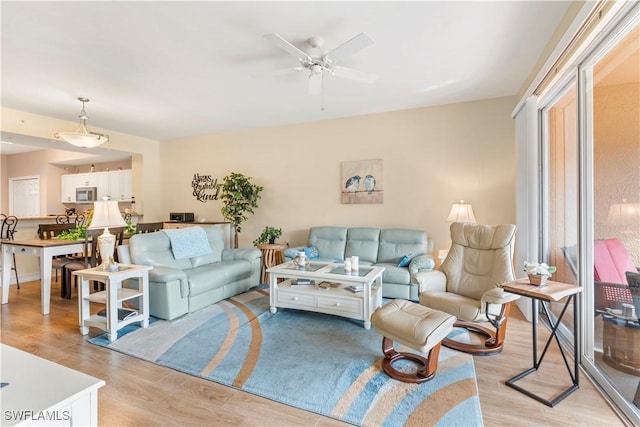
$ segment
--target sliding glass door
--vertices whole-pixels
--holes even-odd
[[[640,274],[637,269],[640,264],[640,7],[638,3],[586,51],[578,64],[538,105],[541,125],[541,159],[543,173],[541,179],[541,257],[558,268],[553,280],[583,286],[581,307],[570,307],[581,312],[582,365],[620,409],[636,424],[640,422]],[[564,315],[561,333],[570,341],[572,316]],[[552,307],[552,315],[558,315],[557,307]]]
[[[584,95],[584,113],[585,145],[589,148],[587,161],[590,167],[590,181],[586,189],[590,196],[592,213],[587,224],[591,239],[587,242],[591,255],[594,291],[593,329],[587,331],[591,344],[584,355],[591,361],[602,382],[616,401],[627,413],[640,414],[640,324],[637,318],[640,313],[640,277],[635,266],[640,266],[640,26],[636,20],[629,20],[612,33],[588,59],[580,72]],[[637,293],[638,308],[634,305],[633,296]],[[639,284],[630,287],[636,276]]]

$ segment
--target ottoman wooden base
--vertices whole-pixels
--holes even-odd
[[[382,361],[382,367],[385,373],[396,380],[413,383],[421,383],[430,380],[435,376],[437,368],[437,363],[441,344],[438,344],[429,350],[427,358],[421,356],[416,354],[404,352],[397,352],[394,347],[394,341],[386,337],[383,337],[382,350],[385,357]],[[403,359],[410,360],[418,365],[416,373],[412,374],[399,371],[392,366],[392,363]]]
[[[383,370],[391,377],[400,381],[415,383],[420,383],[432,379],[435,375],[442,340],[451,332],[456,318],[446,313],[436,310],[405,300],[396,299],[377,309],[371,317],[371,322],[377,333],[383,336],[382,349],[384,356],[382,363]],[[401,372],[394,368],[393,364],[403,359],[411,361],[418,365],[416,373]],[[393,342],[397,342],[415,350],[427,354],[426,358],[417,354],[396,351]]]

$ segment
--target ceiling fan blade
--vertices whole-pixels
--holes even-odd
[[[322,81],[324,72],[314,74],[310,74],[308,81],[308,95],[319,95],[322,91]]]
[[[360,33],[351,39],[347,41],[341,45],[337,47],[325,55],[324,59],[325,58],[332,62],[338,61],[353,54],[354,53],[367,47],[374,43],[372,39],[364,33]]]
[[[311,57],[301,50],[277,34],[267,34],[263,36],[263,37],[269,40],[282,50],[295,57],[302,63],[309,62],[311,61]]]
[[[261,78],[264,77],[269,77],[294,74],[306,70],[305,68],[300,66],[301,67],[290,67],[273,70],[262,72],[257,73],[253,74],[253,77]]]
[[[332,67],[332,75],[343,78],[359,81],[371,84],[375,82],[378,78],[378,76],[374,74],[367,73],[357,70],[349,68],[337,66]]]

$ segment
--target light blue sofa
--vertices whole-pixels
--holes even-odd
[[[149,298],[150,314],[155,317],[169,320],[203,308],[219,301],[246,291],[258,285],[261,271],[261,251],[255,248],[245,249],[232,249],[224,248],[224,237],[221,229],[217,227],[202,227],[212,250],[212,254],[182,259],[174,259],[170,238],[162,231],[134,235],[129,240],[128,251],[132,263],[153,266],[149,273]]]
[[[385,267],[383,275],[383,297],[408,299],[415,301],[419,300],[417,283],[412,280],[413,275],[419,271],[434,269],[435,263],[432,255],[428,254],[429,244],[426,232],[421,230],[401,229],[385,229],[365,227],[356,227],[352,228],[328,226],[310,228],[307,248],[317,248],[318,257],[311,261],[331,262],[340,261],[352,256],[358,256],[361,266],[375,265]],[[289,248],[285,253],[286,260],[291,260],[296,251],[303,251],[304,247]],[[412,257],[408,265],[402,268],[397,265],[406,256]]]

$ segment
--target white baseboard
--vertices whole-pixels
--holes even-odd
[[[28,282],[33,281],[40,281],[41,277],[39,273],[33,273],[35,274],[23,275],[19,275],[19,279],[20,283]],[[15,274],[11,271],[10,278],[10,285],[15,285],[16,281]]]

